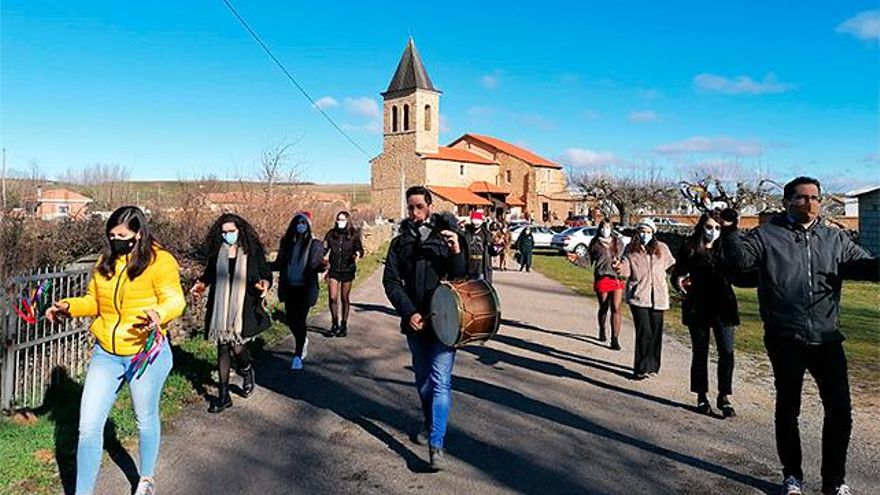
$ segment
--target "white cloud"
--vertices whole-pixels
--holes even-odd
[[[874,152],[866,155],[859,160],[860,163],[869,164],[876,164],[880,163],[880,152]]]
[[[738,76],[734,78],[730,78],[713,74],[703,73],[694,77],[693,83],[698,90],[728,94],[749,94],[756,95],[772,93],[785,93],[795,88],[793,84],[779,82],[774,73],[769,73],[760,81],[756,81],[748,76]]]
[[[319,99],[315,102],[315,107],[322,109],[326,109],[338,106],[339,105],[338,101],[331,97],[326,96]]]
[[[574,167],[601,167],[615,163],[618,159],[612,152],[606,151],[596,151],[588,149],[578,148],[570,148],[565,150],[558,160],[567,166]]]
[[[654,111],[648,110],[638,111],[631,112],[628,116],[628,120],[632,122],[639,123],[645,123],[657,120],[658,116]]]
[[[713,153],[729,155],[746,156],[758,156],[763,154],[765,147],[760,142],[752,140],[739,140],[734,138],[723,136],[715,137],[695,136],[684,140],[672,143],[661,145],[655,148],[656,152],[669,155],[695,153]]]
[[[492,90],[496,89],[499,85],[501,81],[499,75],[485,75],[480,78],[481,83],[484,88]]]
[[[371,120],[371,121],[361,124],[342,123],[341,126],[342,130],[351,131],[362,132],[370,134],[382,134],[382,123],[377,120]]]
[[[375,99],[368,97],[360,97],[358,98],[345,98],[345,106],[346,110],[356,115],[369,118],[378,118],[381,116],[378,104]]]
[[[880,42],[880,10],[869,10],[860,13],[848,19],[836,27],[836,31],[839,33],[849,34],[859,39],[869,41],[876,41]]]

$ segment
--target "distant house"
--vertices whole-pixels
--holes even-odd
[[[44,190],[38,186],[36,196],[26,200],[26,208],[28,212],[44,220],[51,220],[70,217],[71,218],[80,219],[86,216],[88,204],[94,203],[92,199],[76,192],[66,189],[50,189]]]
[[[292,211],[304,208],[308,209],[323,206],[340,210],[348,209],[351,205],[349,200],[344,194],[316,191],[303,190],[303,191],[289,192],[281,192],[273,196],[271,203],[277,206],[288,205]],[[251,191],[231,191],[229,192],[207,193],[203,195],[201,199],[210,211],[221,212],[231,212],[240,211],[247,206],[268,205],[269,201],[263,192]]]
[[[880,256],[880,185],[877,185],[849,192],[846,196],[858,199],[859,243],[876,256]]]

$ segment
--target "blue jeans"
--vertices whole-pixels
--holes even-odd
[[[96,344],[88,369],[81,401],[77,458],[76,495],[87,495],[93,492],[102,457],[104,427],[110,411],[116,399],[121,379],[133,356],[122,356],[110,354]],[[129,384],[139,432],[139,473],[141,477],[153,477],[160,441],[160,426],[159,403],[163,386],[173,364],[171,348],[166,340],[161,351],[154,361],[140,378],[133,378]]]
[[[455,349],[440,343],[428,328],[418,333],[407,335],[407,340],[412,356],[412,362],[415,374],[415,382],[419,395],[425,420],[425,424],[429,432],[429,443],[431,447],[442,448],[447,427],[448,417],[451,405],[451,385],[452,373],[455,357]]]

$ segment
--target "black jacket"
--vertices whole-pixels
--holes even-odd
[[[492,256],[496,254],[494,248],[491,236],[485,225],[481,225],[479,229],[475,229],[471,224],[464,227],[464,238],[467,245],[468,256],[466,269],[468,278],[478,278],[479,274],[487,281],[492,282]]]
[[[243,305],[244,310],[242,316],[242,336],[247,338],[256,335],[265,330],[272,324],[262,305],[261,291],[255,287],[260,280],[266,280],[271,284],[273,279],[269,265],[266,261],[264,251],[249,254],[247,258],[246,287]],[[207,301],[207,309],[205,317],[205,339],[208,336],[211,322],[216,290],[216,270],[217,256],[212,256],[208,259],[203,275],[197,280],[211,287]],[[218,289],[229,290],[228,286]]]
[[[687,326],[719,325],[724,326],[735,326],[740,324],[737,300],[731,284],[725,273],[719,248],[701,252],[695,251],[687,240],[680,248],[672,274],[673,280],[685,275],[689,276],[691,284],[682,300],[682,323]]]
[[[335,229],[331,229],[326,235],[324,239],[324,250],[325,254],[329,255],[329,271],[337,273],[352,273],[356,272],[356,257],[364,255],[360,232],[353,229],[347,229],[341,230]]]
[[[401,223],[399,233],[391,242],[385,262],[383,277],[383,284],[386,295],[401,318],[401,332],[412,333],[409,323],[410,317],[415,313],[423,314],[429,326],[430,303],[434,292],[442,280],[449,280],[464,277],[466,272],[467,247],[459,230],[459,241],[461,253],[454,255],[439,232],[453,226],[443,225],[435,215],[425,226],[431,233],[420,236],[419,227],[410,220],[405,220]]]
[[[753,268],[758,269],[758,296],[761,316],[767,336],[789,338],[812,344],[844,340],[838,328],[839,308],[842,280],[846,278],[878,281],[878,259],[850,239],[844,231],[826,226],[819,219],[807,230],[789,221],[787,215],[779,215],[743,236],[734,230],[725,229],[722,235],[725,264],[735,272],[743,272]]]
[[[320,239],[310,238],[309,251],[304,273],[306,293],[305,301],[295,301],[310,307],[316,304],[319,292],[318,278],[320,273],[324,271],[326,267],[323,262],[323,244]],[[279,286],[278,290],[279,300],[287,305],[291,288],[287,278],[287,269],[292,253],[292,246],[282,246],[279,250],[277,258],[271,269],[279,272]]]

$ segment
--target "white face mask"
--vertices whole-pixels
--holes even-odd
[[[601,229],[601,236],[604,237],[610,237],[612,232],[610,228],[606,227],[605,227]]]
[[[347,225],[347,221],[345,220],[337,220],[336,224],[339,229],[345,229]]]
[[[645,245],[649,244],[653,238],[653,234],[648,232],[640,232],[639,234],[642,244]]]
[[[483,220],[475,220],[477,219],[471,221],[471,222],[474,227],[479,228],[482,226],[483,222]]]
[[[704,239],[708,242],[712,242],[716,240],[720,235],[720,231],[710,227],[704,227]]]
[[[306,224],[297,224],[296,227],[296,232],[300,234],[304,234],[308,229],[308,225]]]

